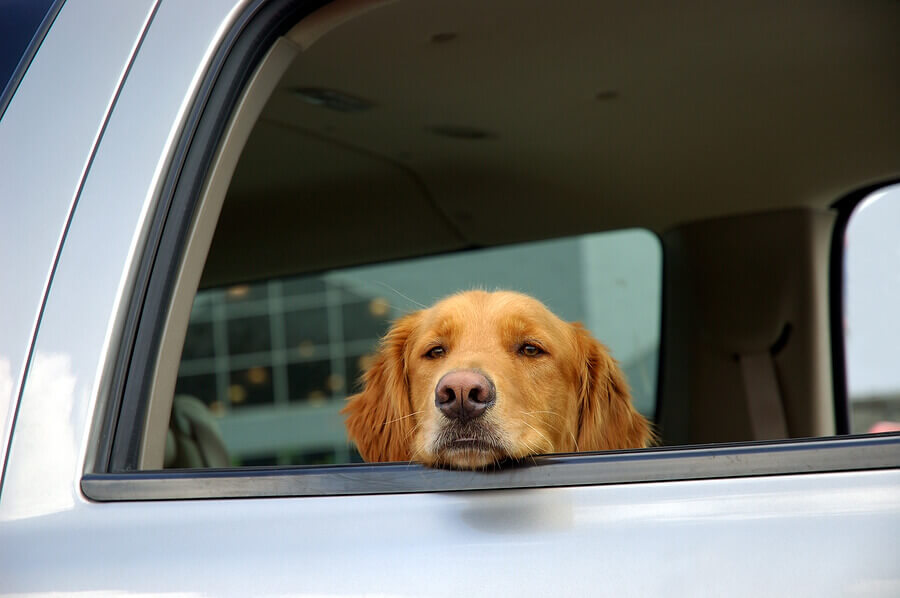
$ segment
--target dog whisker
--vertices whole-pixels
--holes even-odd
[[[424,412],[424,410],[420,410],[388,421],[384,422],[384,425],[388,425],[416,415],[420,414]]]
[[[410,457],[410,458],[407,464],[412,465],[416,460],[416,456],[421,452],[421,448],[417,449],[416,449]]]
[[[422,421],[418,421],[413,427],[406,435],[404,439],[407,440],[417,431],[422,424],[423,423]]]
[[[572,438],[575,449],[574,448],[575,452],[579,452],[578,443],[576,438],[574,434],[571,430],[568,430],[570,435]]]
[[[551,441],[539,430],[527,422],[523,420],[522,423],[523,423],[527,426],[533,430],[546,441],[548,445],[552,447],[553,445]]]
[[[535,411],[525,411],[519,412],[523,415],[548,414],[555,415],[561,419],[566,420],[559,413],[547,410],[539,410]],[[579,452],[578,443],[575,435],[569,427],[565,430],[572,439],[575,452]],[[557,433],[561,430],[547,421],[547,425]]]
[[[427,306],[413,299],[387,284],[381,281],[375,281],[375,283],[393,292],[402,298],[422,309],[427,309]]]
[[[555,411],[545,410],[536,410],[534,411],[524,411],[520,413],[523,415],[532,415],[547,414],[552,415],[560,419],[565,420],[566,418],[561,414]]]

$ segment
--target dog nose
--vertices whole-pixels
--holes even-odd
[[[481,416],[487,408],[494,404],[496,395],[494,385],[488,377],[474,370],[457,370],[445,374],[439,381],[435,390],[435,404],[446,417],[452,420],[466,421]]]

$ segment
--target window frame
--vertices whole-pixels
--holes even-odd
[[[539,456],[517,466],[482,472],[437,470],[410,463],[361,464],[223,469],[137,471],[157,359],[165,321],[203,189],[235,109],[257,67],[277,39],[303,17],[324,4],[321,0],[254,0],[236,21],[214,58],[187,121],[152,220],[148,242],[136,268],[137,275],[120,344],[111,389],[98,423],[102,427],[96,456],[80,483],[85,496],[98,501],[294,496],[323,496],[525,488],[543,488],[870,470],[896,468],[900,460],[900,433],[642,449],[638,450]],[[853,193],[834,204],[840,217],[833,233],[830,272],[832,359],[838,434],[846,434],[846,390],[841,329],[842,299],[843,236],[852,207],[885,182]]]
[[[157,211],[153,214],[145,249],[136,268],[136,279],[130,299],[109,395],[99,419],[105,433],[99,434],[99,445],[89,472],[121,472],[137,470],[144,439],[143,430],[148,412],[157,358],[164,331],[158,324],[165,321],[180,271],[183,256],[206,183],[220,145],[247,85],[278,37],[303,18],[327,2],[323,0],[253,0],[236,19],[213,58],[189,113],[160,194]]]

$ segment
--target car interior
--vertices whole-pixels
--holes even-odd
[[[230,119],[194,218],[159,351],[141,468],[358,462],[347,442],[338,412],[369,349],[393,317],[440,296],[413,292],[429,280],[453,281],[469,267],[499,286],[512,269],[527,277],[543,257],[521,258],[540,242],[578,242],[579,252],[593,246],[592,236],[634,233],[591,265],[600,286],[584,283],[577,292],[615,320],[617,303],[591,289],[631,285],[630,304],[652,298],[648,311],[627,315],[636,331],[652,322],[646,384],[626,368],[635,388],[649,387],[646,411],[653,418],[663,446],[829,436],[848,432],[841,326],[840,246],[849,203],[862,190],[895,181],[900,173],[900,43],[900,4],[895,2],[633,3],[602,2],[338,0],[318,9],[281,36],[260,64]],[[652,253],[647,285],[602,278],[620,264],[627,273],[642,246]],[[297,441],[306,452],[287,445],[277,454],[252,440],[272,434]],[[564,297],[567,283],[549,279],[521,285]],[[553,244],[546,272],[565,269],[567,246]],[[512,251],[490,278],[491,251]],[[367,332],[355,338],[345,331],[351,321]],[[293,416],[311,418],[301,431],[293,427]],[[316,446],[344,446],[324,455]],[[304,444],[302,433],[322,436]],[[238,337],[247,347],[234,354]]]

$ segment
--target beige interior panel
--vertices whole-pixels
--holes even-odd
[[[167,431],[171,416],[179,361],[182,351],[192,306],[229,184],[240,154],[263,107],[273,88],[296,53],[295,44],[280,38],[270,49],[254,73],[229,122],[216,153],[204,188],[200,196],[167,312],[154,371],[148,412],[143,431],[139,460],[139,469],[162,469],[165,459]]]
[[[348,147],[310,131],[283,127],[263,120],[257,125],[246,146],[219,221],[201,284],[211,286],[253,278],[262,278],[323,269],[340,265],[408,256],[412,250],[434,252],[456,249],[462,246],[462,240],[416,176],[403,166],[356,148]],[[263,179],[259,184],[247,185],[246,172],[262,173]]]
[[[831,213],[813,209],[798,209],[750,216],[708,220],[680,227],[662,236],[666,254],[665,270],[660,422],[664,439],[669,444],[720,442],[759,439],[752,427],[748,402],[753,400],[743,383],[739,357],[771,352],[789,436],[798,438],[834,434],[828,310],[828,249],[833,221]]]

